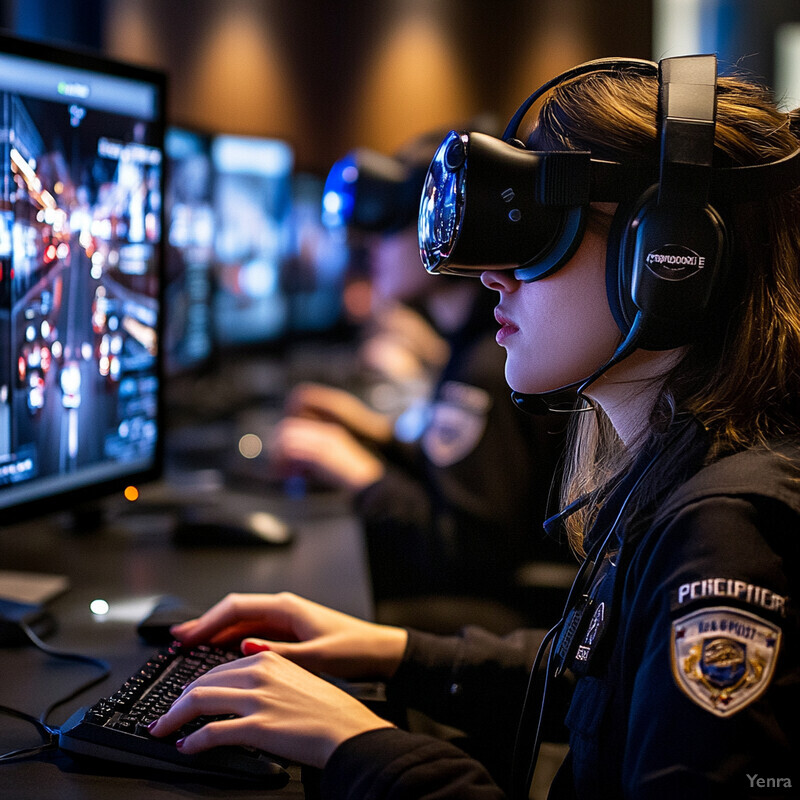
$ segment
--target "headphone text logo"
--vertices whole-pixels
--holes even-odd
[[[645,259],[646,266],[657,276],[664,279],[674,281],[681,281],[693,276],[705,267],[705,257],[682,245],[668,244],[648,253]]]

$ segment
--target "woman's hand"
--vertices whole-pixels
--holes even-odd
[[[195,718],[207,715],[236,715],[231,719],[210,722],[177,742],[178,749],[185,754],[194,753],[221,745],[241,745],[263,750],[284,758],[322,768],[339,744],[356,735],[371,730],[393,726],[373,713],[354,698],[274,652],[264,652],[216,667],[188,686],[166,714],[157,720],[149,730],[156,737],[168,735]]]
[[[392,436],[392,423],[389,417],[372,409],[351,393],[341,389],[320,384],[307,382],[299,384],[291,391],[285,405],[287,415],[295,417],[302,417],[340,424],[355,436],[380,444],[388,443]]]
[[[171,628],[171,634],[187,645],[203,643],[241,647],[242,652],[247,655],[262,651],[277,653],[307,669],[349,679],[364,678],[389,679],[402,661],[408,635],[404,629],[367,622],[318,604],[290,593],[275,594],[230,594],[198,618]]]
[[[298,471],[331,484],[336,487],[356,492],[364,489],[381,479],[385,473],[384,462],[364,446],[339,424],[300,417],[288,417],[281,421],[274,430],[269,447],[271,465],[279,473],[293,473]]]

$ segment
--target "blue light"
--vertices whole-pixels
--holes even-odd
[[[358,168],[353,154],[349,154],[333,164],[330,170],[324,186],[322,208],[322,219],[324,224],[329,227],[345,226],[351,221],[355,206],[355,200],[357,188]]]

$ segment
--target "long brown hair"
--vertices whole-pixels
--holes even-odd
[[[723,212],[733,240],[731,267],[714,321],[700,339],[687,347],[683,358],[665,374],[646,434],[630,447],[623,446],[602,410],[574,415],[571,448],[562,489],[564,505],[589,491],[594,500],[566,522],[572,547],[582,553],[582,536],[608,492],[621,479],[639,449],[662,436],[677,412],[690,412],[709,430],[709,460],[784,437],[800,437],[800,188],[765,200],[733,206]],[[589,149],[595,157],[621,160],[658,158],[657,114],[657,77],[621,71],[592,73],[556,86],[544,101],[528,144],[537,149]],[[720,77],[718,83],[715,158],[724,166],[759,164],[781,159],[798,148],[798,111],[786,114],[777,109],[768,90],[740,77]],[[648,507],[680,474],[680,454],[673,454],[644,482],[626,515],[630,517]]]

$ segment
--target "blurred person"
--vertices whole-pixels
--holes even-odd
[[[425,323],[430,327],[430,352],[448,354],[434,378],[430,396],[395,419],[339,388],[307,383],[292,390],[269,449],[274,467],[291,475],[298,472],[351,492],[355,510],[363,524],[373,589],[379,615],[385,616],[393,606],[388,601],[436,595],[501,600],[508,608],[517,605],[516,571],[522,563],[535,559],[571,560],[567,550],[544,536],[541,528],[561,454],[564,424],[556,415],[531,416],[520,412],[509,399],[502,352],[495,340],[492,293],[475,281],[429,276],[421,266],[416,222],[423,179],[440,134],[422,136],[394,157],[356,150],[332,169],[326,187],[327,209],[338,208],[347,224],[364,235],[369,243],[371,280],[377,308],[418,309],[425,321],[402,325],[420,354],[426,351]],[[428,366],[438,363],[434,354]]]

